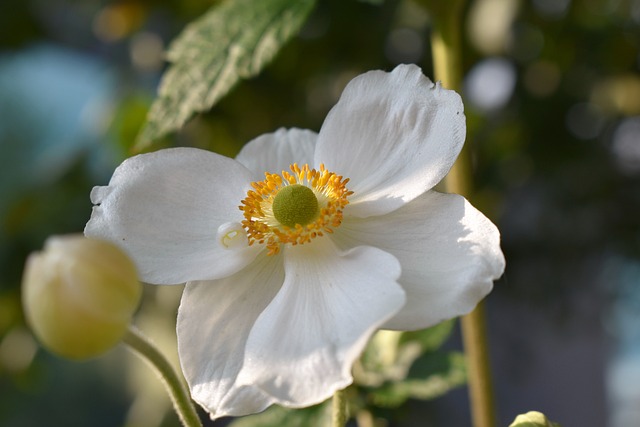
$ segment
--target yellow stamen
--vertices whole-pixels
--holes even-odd
[[[318,170],[312,169],[306,164],[302,168],[293,163],[290,167],[290,172],[284,170],[280,175],[265,172],[265,180],[251,183],[252,190],[247,191],[247,197],[241,201],[239,208],[244,214],[242,225],[247,233],[249,245],[257,243],[266,245],[270,256],[279,253],[282,244],[289,244],[294,245],[307,243],[325,233],[333,233],[334,228],[338,227],[342,221],[342,211],[348,203],[347,198],[354,193],[346,189],[346,185],[349,180],[326,170],[322,163]],[[285,225],[279,222],[273,212],[273,201],[280,190],[291,185],[303,185],[312,190],[318,202],[319,213],[313,220],[305,224]]]

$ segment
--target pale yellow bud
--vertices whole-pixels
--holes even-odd
[[[535,411],[531,411],[524,414],[518,415],[511,425],[508,427],[559,427],[559,424],[553,423],[543,414],[539,412]]]
[[[106,241],[86,238],[80,235],[50,237],[45,244],[44,251],[31,254],[27,261],[22,284],[22,299],[26,320],[36,336],[47,349],[61,356],[79,360],[94,357],[115,346],[124,335],[140,300],[142,288],[138,280],[136,269],[131,259],[116,246]]]

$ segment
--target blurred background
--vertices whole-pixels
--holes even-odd
[[[471,200],[500,227],[508,268],[488,299],[489,334],[501,425],[507,425],[519,413],[538,409],[565,426],[624,427],[640,425],[640,98],[640,0],[477,0],[468,2],[464,23],[464,97],[468,126],[467,142],[473,153],[475,188]],[[90,214],[89,189],[107,183],[115,166],[133,153],[132,148],[163,71],[163,51],[184,26],[216,3],[203,0],[2,0],[0,4],[0,426],[13,427],[49,426],[162,427],[178,426],[159,381],[146,366],[120,347],[91,362],[75,363],[59,359],[40,348],[25,325],[20,306],[20,279],[27,254],[42,247],[48,235],[81,232]],[[195,118],[178,135],[172,135],[149,149],[176,145],[201,147],[232,157],[248,140],[281,127],[318,128],[350,78],[370,69],[390,69],[398,63],[418,63],[428,76],[433,76],[429,42],[431,17],[410,0],[365,1],[320,0],[302,30],[258,77],[241,83],[208,113]],[[464,386],[441,398],[427,402],[411,401],[399,409],[389,426],[469,426],[470,415]],[[181,288],[148,287],[135,323],[175,358],[175,315]],[[447,346],[460,348],[460,335],[455,331]]]

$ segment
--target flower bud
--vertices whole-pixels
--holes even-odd
[[[116,246],[106,241],[85,238],[81,235],[52,236],[46,241],[44,251],[31,254],[27,261],[22,284],[22,299],[26,320],[36,336],[46,348],[59,355],[72,359],[83,360],[99,355],[117,344],[124,335],[140,300],[142,287],[138,280],[136,269],[131,259]]]
[[[539,412],[535,411],[531,411],[524,414],[518,415],[511,425],[508,427],[559,427],[559,425],[550,421],[545,415]]]

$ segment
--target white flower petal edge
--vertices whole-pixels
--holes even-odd
[[[371,335],[400,309],[405,301],[404,292],[396,282],[400,274],[400,266],[393,256],[374,248],[360,247],[340,253],[330,239],[320,239],[313,244],[286,248],[284,255],[285,275],[280,264],[284,257],[274,258],[261,255],[246,269],[229,278],[208,283],[188,284],[180,308],[178,319],[178,335],[181,363],[195,400],[210,411],[213,418],[230,415],[244,415],[262,410],[274,403],[290,407],[302,407],[321,402],[352,382],[351,367]]]
[[[345,88],[339,101],[329,113],[320,131],[314,159],[315,164],[324,163],[328,169],[351,179],[348,188],[356,193],[350,198],[349,214],[363,217],[383,214],[394,210],[435,186],[446,174],[452,166],[464,143],[466,128],[462,102],[458,94],[433,83],[414,65],[400,65],[390,73],[379,71],[368,72],[353,79]]]
[[[285,280],[281,290],[257,320],[247,340],[244,366],[238,377],[238,384],[254,385],[273,398],[276,403],[290,407],[306,407],[323,401],[352,382],[351,368],[372,334],[405,304],[405,293],[396,281],[400,274],[400,265],[394,257],[376,248],[368,247],[357,247],[341,253],[330,239],[324,238],[307,245],[285,248]]]
[[[218,235],[218,227],[230,221],[241,221],[242,214],[238,207],[248,188],[252,178],[251,172],[234,160],[207,151],[190,148],[174,148],[136,156],[128,159],[116,169],[108,186],[94,187],[90,196],[94,206],[91,217],[85,228],[85,236],[109,240],[123,248],[135,261],[142,281],[157,284],[173,284],[223,277],[233,273],[251,262],[258,252],[258,248],[242,246],[227,248],[222,244]]]
[[[318,134],[312,131],[294,128],[290,129],[280,128],[276,132],[261,135],[247,143],[236,157],[236,160],[252,171],[256,176],[256,180],[264,180],[264,172],[280,174],[283,170],[288,171],[291,164],[296,163],[301,166],[306,163],[312,166],[314,151]]]
[[[495,225],[461,196],[430,191],[395,211],[383,216],[345,220],[339,231],[332,236],[342,248],[365,244],[377,247],[394,255],[402,264],[402,275],[399,281],[407,293],[407,303],[399,313],[382,327],[391,329],[412,330],[429,327],[441,321],[468,313],[491,291],[493,281],[501,276],[505,267],[505,260],[500,248],[500,234]]]
[[[178,349],[182,368],[190,388],[193,399],[210,412],[211,419],[229,415],[242,415],[261,411],[273,403],[273,399],[254,388],[236,384],[236,378],[244,363],[246,341],[259,315],[273,299],[284,281],[284,270],[281,257],[270,257],[263,253],[256,258],[252,264],[234,275],[221,280],[202,282],[190,282],[186,285],[178,312],[177,327]]]

